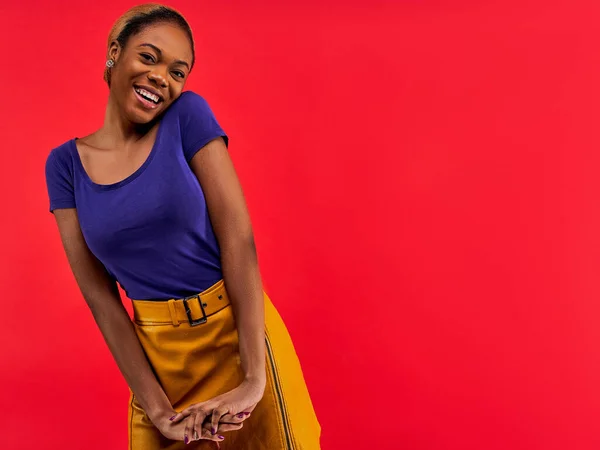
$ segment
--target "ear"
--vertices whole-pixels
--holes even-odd
[[[108,57],[116,62],[117,62],[118,59],[122,48],[119,43],[115,40],[110,45],[107,54]]]

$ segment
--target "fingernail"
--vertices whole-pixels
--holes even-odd
[[[185,434],[184,439],[185,444],[188,444],[188,436],[186,435]]]
[[[248,416],[249,414],[250,416],[250,412],[244,412],[244,414]]]
[[[244,417],[244,413],[240,413],[236,416],[239,418],[243,418]]]
[[[225,436],[220,435],[218,436],[220,440],[221,438],[223,441],[224,437]]]
[[[216,434],[216,429],[213,428],[211,429],[212,435]]]
[[[171,421],[173,421],[176,416],[177,415],[174,415],[168,419]]]

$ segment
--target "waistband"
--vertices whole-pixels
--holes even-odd
[[[137,323],[144,325],[158,325],[171,324],[178,327],[181,323],[187,322],[192,326],[200,325],[207,322],[208,317],[220,311],[231,304],[226,291],[223,278],[215,284],[199,294],[179,299],[172,299],[159,301],[139,300],[132,300],[134,319]]]

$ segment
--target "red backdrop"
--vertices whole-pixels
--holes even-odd
[[[243,185],[253,222],[264,285],[284,318],[296,345],[323,430],[323,449],[588,450],[600,446],[599,260],[600,255],[599,160],[600,51],[598,25],[600,9],[591,1],[448,1],[281,2],[256,1],[170,2],[187,16],[196,34],[198,63],[186,87],[204,95],[231,139],[230,151]],[[102,80],[106,35],[115,18],[134,3],[113,0],[96,4],[6,0],[0,4],[2,162],[0,172],[2,200],[0,282],[2,287],[0,447],[4,449],[126,449],[128,390],[72,277],[47,200],[43,167],[49,149],[75,136],[88,134],[101,126],[108,92]]]

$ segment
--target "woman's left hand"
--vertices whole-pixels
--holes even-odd
[[[266,382],[266,378],[259,381],[251,381],[246,379],[236,388],[228,392],[224,393],[204,402],[193,404],[180,412],[173,418],[172,422],[175,423],[193,414],[195,417],[193,425],[189,429],[186,425],[185,435],[195,437],[193,430],[202,430],[204,421],[208,418],[210,421],[210,427],[213,435],[218,432],[218,425],[224,415],[236,416],[236,423],[240,423],[242,419],[246,419],[254,409],[258,402],[263,398]]]

